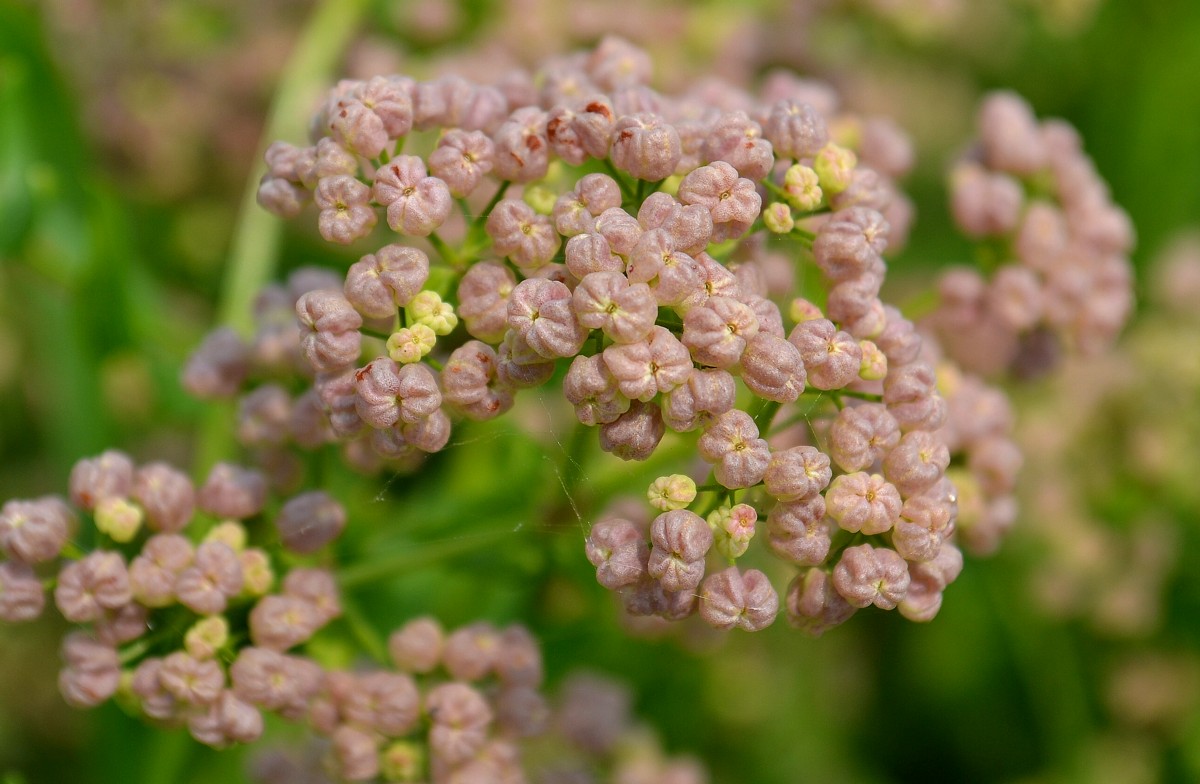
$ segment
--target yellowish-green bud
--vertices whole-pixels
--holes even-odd
[[[232,520],[228,520],[220,523],[211,529],[204,538],[203,542],[222,542],[236,552],[241,552],[245,548],[247,541],[247,533],[245,527],[239,522]]]
[[[536,212],[543,215],[550,215],[553,211],[554,206],[557,199],[557,194],[549,188],[543,185],[532,185],[525,188],[523,196],[523,200]]]
[[[683,175],[672,175],[661,182],[658,190],[673,196],[677,196],[679,187],[683,179]]]
[[[835,194],[842,192],[850,185],[852,174],[857,164],[857,157],[851,150],[831,142],[825,145],[818,153],[814,162],[814,169],[819,179],[820,186],[826,193]]]
[[[881,380],[887,375],[888,366],[887,357],[873,341],[863,339],[858,342],[862,352],[862,357],[859,374],[860,378],[867,380]]]
[[[417,323],[408,327],[402,328],[390,336],[386,343],[386,349],[390,358],[400,364],[407,364],[417,362],[429,353],[436,343],[437,335],[429,326],[423,323]]]
[[[426,290],[417,294],[410,302],[407,309],[411,322],[425,325],[438,335],[449,335],[458,324],[458,318],[450,304],[443,301],[440,295],[436,291]]]
[[[764,224],[769,231],[778,234],[787,234],[793,229],[795,224],[790,207],[782,202],[773,202],[764,210],[762,215]]]
[[[686,508],[695,498],[697,494],[697,487],[694,481],[689,476],[678,474],[656,478],[647,491],[647,497],[651,506],[662,511],[672,511]]]
[[[142,509],[134,503],[126,499],[118,497],[105,497],[97,504],[94,515],[96,527],[116,542],[123,543],[131,541],[137,534],[141,527],[144,517]]]
[[[788,168],[785,174],[783,188],[788,195],[788,199],[791,205],[802,212],[811,212],[821,205],[824,196],[818,175],[814,169],[802,164],[796,164]]]
[[[398,782],[416,782],[424,779],[425,753],[421,746],[410,741],[397,741],[385,747],[380,756],[380,774],[385,781]]]
[[[189,628],[184,637],[184,646],[188,654],[198,660],[210,659],[215,656],[218,651],[225,646],[229,638],[229,628],[226,619],[222,616],[209,616],[198,621]]]
[[[275,577],[269,558],[265,552],[256,548],[250,548],[238,553],[243,572],[244,578],[243,594],[252,597],[261,597],[270,591],[273,585]]]
[[[723,506],[710,513],[706,519],[714,535],[714,545],[719,553],[729,560],[733,560],[743,555],[747,550],[754,535],[757,518],[757,512],[753,507],[746,504],[738,504],[731,507]]]
[[[821,310],[817,305],[806,299],[797,297],[792,300],[789,307],[789,316],[794,323],[801,323],[806,321],[824,318],[824,315]]]
[[[863,129],[861,121],[853,115],[843,115],[828,123],[828,127],[831,140],[840,146],[852,149],[859,149],[862,143]]]

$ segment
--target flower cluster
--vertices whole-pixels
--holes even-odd
[[[1127,214],[1115,205],[1074,129],[1062,120],[1037,121],[1030,107],[1015,94],[1003,92],[989,95],[980,108],[978,120],[979,141],[951,173],[951,207],[956,222],[965,234],[984,243],[980,249],[992,271],[987,277],[970,268],[949,269],[939,280],[940,305],[929,321],[949,355],[966,368],[989,376],[1010,368],[1020,375],[1037,375],[1054,366],[1062,350],[1094,355],[1110,345],[1130,314],[1133,303],[1131,266],[1127,257],[1135,236]]]
[[[781,602],[763,572],[731,567],[704,579],[706,554],[715,547],[732,562],[746,551],[761,512],[774,553],[802,569],[789,590],[792,620],[816,632],[871,604],[924,620],[936,614],[943,588],[957,576],[960,558],[952,542],[958,495],[945,475],[950,453],[936,434],[947,412],[913,324],[879,299],[890,236],[906,234],[910,211],[892,180],[912,164],[906,140],[891,124],[836,114],[836,96],[825,86],[775,77],[758,98],[732,88],[667,97],[648,87],[649,58],[631,45],[612,37],[590,51],[548,64],[534,85],[508,79],[500,89],[448,78],[426,83],[397,76],[339,84],[314,122],[316,145],[303,149],[279,143],[270,148],[259,202],[282,216],[296,216],[311,198],[324,238],[346,244],[374,234],[380,216],[394,234],[348,269],[340,289],[311,289],[295,298],[302,351],[314,380],[303,411],[320,405],[332,434],[392,460],[440,450],[449,440],[452,418],[491,419],[510,410],[517,390],[546,384],[566,364],[561,388],[582,426],[598,428],[600,448],[626,460],[646,460],[668,433],[697,433],[696,451],[712,467],[713,495],[693,511],[675,503],[649,526],[610,520],[595,526],[588,552],[607,587],[622,589],[633,613],[682,617],[696,610],[716,627],[759,629],[773,621]],[[807,444],[782,444],[771,428],[781,408],[802,405],[815,427]],[[258,387],[241,406],[286,421],[285,395]],[[434,147],[425,158],[401,153],[413,134]],[[825,283],[793,289],[809,264]],[[846,129],[846,146],[833,141],[830,126]]]

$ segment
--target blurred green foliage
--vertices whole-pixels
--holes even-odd
[[[415,477],[392,478],[383,489],[341,470],[328,454],[308,469],[349,501],[355,521],[337,549],[336,560],[364,578],[349,597],[378,635],[421,612],[437,614],[449,627],[478,618],[527,622],[543,642],[552,683],[577,665],[620,675],[636,688],[640,713],[659,728],[669,749],[702,754],[718,782],[1200,781],[1200,720],[1193,714],[1183,732],[1140,730],[1124,734],[1102,703],[1102,677],[1126,644],[1098,636],[1083,623],[1054,623],[1037,612],[1029,597],[1024,551],[1011,547],[992,561],[972,561],[933,624],[912,625],[891,614],[867,613],[816,642],[779,625],[756,637],[678,639],[631,636],[581,555],[582,527],[571,505],[646,487],[657,465],[631,467],[586,453],[581,482],[566,496],[556,467],[568,437],[505,421],[456,432],[455,444]],[[182,394],[176,381],[181,363],[213,318],[223,271],[196,258],[224,258],[232,247],[237,189],[209,181],[202,192],[149,200],[85,130],[82,88],[66,76],[43,10],[36,2],[0,1],[0,498],[60,492],[72,462],[110,446],[188,464],[202,407]],[[1019,8],[1017,34],[992,48],[949,37],[913,39],[881,24],[856,3],[820,28],[813,62],[831,73],[846,66],[885,72],[899,62],[980,89],[1009,86],[1027,95],[1039,113],[1072,121],[1140,233],[1139,266],[1178,228],[1200,218],[1200,5],[1191,0],[1110,0],[1076,36],[1055,32],[1030,8]],[[212,753],[178,731],[153,731],[110,705],[86,715],[70,711],[55,696],[53,656],[61,628],[45,621],[30,628],[0,628],[0,773],[7,782],[195,782],[240,780],[245,752]],[[942,166],[955,150],[925,160],[909,184],[920,216],[910,249],[895,266],[920,281],[930,268],[964,258],[968,246],[951,231],[942,200]],[[245,32],[228,23],[223,5],[178,2],[175,35],[199,49]],[[1162,641],[1195,651],[1200,605],[1194,582],[1173,585]],[[280,247],[258,244],[259,262],[285,269],[329,258],[307,234],[288,233]],[[401,39],[417,58],[451,41],[409,36],[390,4],[378,3],[369,18],[372,33]],[[468,46],[486,38],[498,1],[464,0],[452,42]],[[1186,574],[1194,575],[1199,510],[1186,503],[1162,510],[1182,527]],[[350,659],[354,630],[343,623],[316,642],[330,659]],[[1113,518],[1157,500],[1132,485],[1113,488]],[[532,395],[522,421],[543,424],[555,402]],[[784,4],[763,2],[758,10],[769,20]],[[371,580],[365,562],[388,566]],[[99,4],[103,12],[120,13],[122,3]]]

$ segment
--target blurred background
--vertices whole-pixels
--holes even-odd
[[[0,0],[0,500],[63,491],[72,462],[109,446],[190,466],[196,450],[218,450],[231,411],[191,401],[178,386],[181,363],[215,321],[246,317],[232,305],[254,296],[226,274],[229,262],[286,270],[306,264],[345,265],[308,227],[284,227],[244,197],[261,172],[260,151],[272,137],[299,142],[314,100],[338,77],[385,73],[486,75],[619,34],[651,50],[663,90],[707,74],[747,84],[781,65],[836,84],[851,108],[892,117],[914,137],[919,165],[905,184],[919,215],[907,250],[891,264],[890,287],[909,292],[928,286],[935,268],[970,259],[970,245],[952,229],[945,204],[945,168],[971,137],[977,98],[989,88],[1015,88],[1043,115],[1069,119],[1138,231],[1139,314],[1114,354],[1014,392],[1027,461],[1020,523],[997,557],[971,561],[932,624],[913,625],[892,614],[866,612],[817,641],[779,624],[759,635],[656,634],[629,629],[583,558],[579,526],[536,532],[524,524],[563,502],[542,451],[563,448],[538,420],[481,432],[471,449],[450,449],[418,476],[378,484],[333,471],[328,481],[351,501],[352,528],[340,554],[344,559],[498,529],[514,532],[486,554],[446,548],[361,592],[372,623],[384,631],[420,613],[434,612],[450,627],[480,617],[529,623],[543,642],[551,684],[579,666],[619,676],[633,685],[638,712],[656,727],[667,750],[700,756],[718,782],[1143,782],[1200,780],[1200,344],[1200,308],[1178,276],[1199,258],[1200,166],[1200,4],[1187,0],[834,0],[645,3],[632,0],[325,0]],[[0,629],[0,783],[243,781],[255,749],[213,753],[179,731],[151,730],[112,705],[84,714],[65,707],[55,687],[61,620]],[[652,466],[591,471],[581,495],[603,499],[623,487],[638,493],[655,473]]]

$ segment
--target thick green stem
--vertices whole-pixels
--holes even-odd
[[[296,44],[284,72],[259,145],[260,153],[274,139],[304,139],[307,118],[321,91],[332,81],[331,74],[355,32],[368,5],[367,0],[321,0]],[[242,198],[217,312],[217,323],[230,326],[247,335],[252,327],[251,312],[254,298],[275,272],[279,256],[282,226],[280,220],[256,205],[260,172],[256,169],[248,179]],[[229,424],[229,406],[213,406],[207,415],[196,448],[196,471],[203,474],[214,463],[232,453],[233,435]]]

